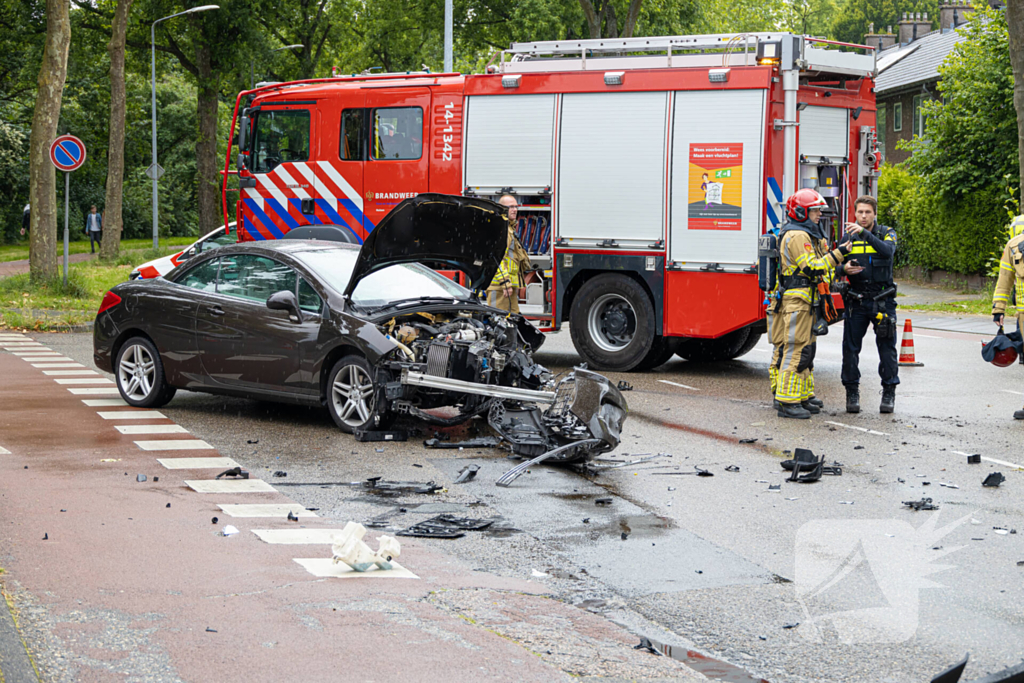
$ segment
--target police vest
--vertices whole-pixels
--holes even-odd
[[[851,250],[845,261],[846,263],[855,262],[864,268],[863,272],[853,275],[848,275],[849,281],[854,289],[885,289],[893,284],[893,258],[884,256],[878,253],[867,240],[855,239],[851,243]],[[883,241],[890,230],[884,226],[877,225],[875,235]]]

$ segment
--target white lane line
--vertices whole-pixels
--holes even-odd
[[[396,562],[391,561],[392,569],[388,570],[382,570],[375,567],[365,572],[356,572],[342,562],[335,564],[332,558],[293,558],[295,562],[299,564],[315,577],[326,578],[353,579],[365,579],[370,578],[419,579],[419,577]]]
[[[146,440],[133,442],[141,449],[148,451],[191,450],[211,450],[215,448],[203,440],[193,439],[187,440]]]
[[[58,353],[54,352],[47,353],[43,352],[35,352],[35,353],[19,356],[19,358],[28,362],[33,362],[33,358],[43,358],[47,359],[47,362],[62,361],[73,361],[73,359]]]
[[[300,504],[218,504],[219,508],[225,513],[232,517],[249,518],[287,518],[289,512],[298,517],[319,517],[314,512],[307,510]]]
[[[98,375],[97,371],[89,370],[44,370],[43,374],[47,376],[65,376],[88,375]]]
[[[1022,392],[1011,390],[1004,390],[1006,389],[1000,391],[1007,393],[1024,396],[1024,392]]]
[[[695,387],[666,380],[658,380],[659,382],[686,389],[695,391],[699,391],[699,389]]]
[[[69,362],[71,363],[66,362],[62,363],[33,363],[31,367],[46,369],[73,368],[84,368],[85,366],[79,363]]]
[[[86,387],[84,388],[68,388],[69,392],[75,395],[80,395],[119,396],[120,394],[119,390],[115,387]]]
[[[239,467],[238,463],[232,459],[227,457],[184,457],[180,458],[157,458],[158,462],[167,469],[226,469],[235,467]]]
[[[189,433],[187,429],[177,424],[164,425],[118,425],[114,427],[122,434],[130,435],[151,434]]]
[[[167,419],[165,415],[158,411],[152,410],[136,410],[129,411],[101,411],[97,413],[103,420],[140,419]],[[123,402],[119,404],[101,404],[104,405],[128,405]]]
[[[753,351],[761,352],[762,353],[772,353],[772,350],[768,349],[754,348]]]
[[[12,453],[8,450],[0,446],[0,455],[3,455],[10,454]]]
[[[44,355],[62,355],[62,354],[51,349],[44,347],[39,349],[27,350],[19,350],[11,351],[12,355],[19,356]]]
[[[943,339],[943,337],[929,335],[925,334],[915,333],[914,336],[917,337],[935,339]]]
[[[298,528],[294,529],[254,529],[251,531],[267,544],[333,544],[335,535],[341,533],[342,529],[308,529]]]
[[[984,456],[980,456],[982,460],[988,461],[997,464],[1018,469],[1024,469],[1024,466],[1020,465],[1014,463],[996,459],[991,458]],[[952,451],[952,453],[961,455],[965,456],[972,455],[967,453],[958,451]]]
[[[258,479],[222,480],[211,479],[207,480],[186,480],[184,483],[198,493],[236,493],[275,492],[277,491],[266,482]]]
[[[0,347],[1,347],[7,350],[16,350],[36,348],[43,348],[45,345],[35,342],[0,342]]]
[[[122,398],[108,398],[106,399],[85,399],[82,401],[86,406],[93,407],[102,407],[125,406],[129,406]],[[125,411],[129,413],[133,411]]]
[[[93,378],[86,378],[76,378],[54,379],[55,382],[60,385],[71,385],[76,384],[80,385],[93,384],[114,384],[113,380],[101,377]]]
[[[20,358],[23,360],[30,363],[47,363],[70,362],[77,362],[71,358],[63,356],[54,356],[32,356],[30,357],[26,356]]]
[[[853,430],[859,431],[870,434],[877,435],[887,436],[890,434],[887,433],[869,429],[862,427],[844,424],[839,422],[831,421],[825,421],[829,424]]]

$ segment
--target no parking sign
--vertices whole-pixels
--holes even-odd
[[[51,161],[58,170],[69,172],[76,170],[86,161],[86,149],[84,143],[76,137],[71,135],[64,135],[55,139],[51,145],[49,152]]]

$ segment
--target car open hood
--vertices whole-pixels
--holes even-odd
[[[361,279],[373,272],[392,265],[413,262],[442,263],[460,270],[467,276],[469,287],[475,291],[486,288],[496,273],[507,246],[508,219],[506,208],[489,200],[432,193],[426,193],[401,201],[370,233],[363,245],[344,294],[349,296]]]

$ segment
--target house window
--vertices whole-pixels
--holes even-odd
[[[896,102],[893,106],[893,132],[899,132],[902,130],[902,102]]]
[[[916,136],[923,136],[925,128],[925,119],[923,111],[923,104],[926,96],[922,94],[914,96],[913,103],[913,134]]]
[[[886,105],[880,103],[877,107],[876,118],[876,130],[879,149],[883,160],[885,159],[887,122],[886,121]]]

